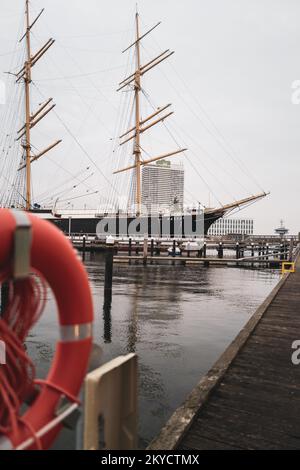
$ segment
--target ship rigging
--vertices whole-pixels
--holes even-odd
[[[94,231],[97,221],[105,214],[95,210],[93,214],[84,210],[76,215],[61,210],[54,205],[57,200],[54,193],[52,208],[47,207],[32,198],[32,165],[60,144],[63,140],[57,140],[41,150],[37,150],[32,141],[31,131],[56,107],[52,98],[46,98],[37,109],[32,110],[31,90],[33,81],[32,76],[32,69],[53,45],[56,41],[51,38],[36,52],[32,53],[31,38],[32,30],[45,10],[43,8],[31,22],[29,0],[25,0],[25,31],[19,40],[19,44],[25,42],[25,60],[18,72],[10,72],[14,77],[17,86],[23,85],[23,92],[19,93],[19,104],[24,113],[25,119],[17,131],[14,141],[8,140],[7,150],[3,150],[2,158],[4,162],[2,168],[6,167],[10,173],[8,179],[3,172],[2,178],[6,180],[6,191],[1,196],[1,206],[8,207],[15,207],[27,211],[52,213],[51,218],[57,219],[61,228],[65,230],[69,217],[77,218],[77,231],[90,232]],[[160,21],[145,32],[140,31],[140,17],[137,11],[135,17],[135,39],[123,52],[135,50],[135,69],[119,83],[118,91],[128,91],[133,93],[134,112],[133,123],[119,135],[119,144],[121,148],[133,143],[133,160],[126,166],[114,169],[113,174],[117,175],[130,172],[134,180],[132,187],[134,194],[134,216],[143,216],[142,197],[142,168],[152,163],[182,154],[186,156],[187,148],[180,146],[177,141],[173,139],[178,147],[154,156],[145,151],[142,143],[143,135],[160,123],[166,126],[165,121],[173,114],[170,103],[154,108],[146,117],[142,117],[141,104],[142,96],[145,92],[142,86],[142,80],[147,73],[172,56],[174,52],[167,49],[142,64],[141,44],[143,40],[159,26]],[[215,208],[208,207],[204,209],[205,223],[205,233],[214,221],[233,211],[246,206],[266,196],[266,191],[258,193]],[[112,191],[116,193],[116,183],[112,183],[106,175],[101,171],[100,164],[93,160],[74,135],[77,144],[89,159],[91,164],[98,170],[109,184]],[[18,165],[15,169],[9,159],[11,149],[21,144],[21,150]],[[76,175],[76,185],[72,185],[72,190],[78,186],[83,185],[90,176],[85,173],[91,168],[87,166],[86,170]],[[12,184],[8,183],[14,169],[16,173]],[[77,195],[69,199],[83,198],[86,194],[82,196]],[[98,194],[99,188],[88,194]],[[55,193],[63,193],[67,190]],[[198,168],[196,172],[199,175]]]

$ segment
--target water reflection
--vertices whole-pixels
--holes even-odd
[[[112,304],[111,299],[106,299],[104,300],[103,311],[103,338],[105,343],[111,343],[112,337],[112,329],[111,312],[111,308]]]
[[[141,265],[114,265],[112,299],[104,296],[104,260],[101,255],[86,253],[85,263],[92,288],[95,314],[94,341],[102,347],[103,353],[102,361],[105,362],[119,355],[136,352],[139,360],[139,401],[140,445],[144,447],[159,430],[174,410],[183,400],[200,378],[211,366],[247,321],[256,308],[271,290],[279,276],[273,272],[214,267],[206,268],[195,266],[188,268],[181,266],[160,266],[152,265],[145,267]],[[33,357],[38,361],[38,374],[49,366],[57,336],[57,323],[55,305],[52,298],[45,313],[32,334],[29,345]]]

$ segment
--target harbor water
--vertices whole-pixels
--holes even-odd
[[[144,449],[200,379],[209,369],[240,330],[278,281],[279,273],[271,270],[259,270],[228,267],[217,267],[154,265],[114,265],[112,305],[104,307],[104,257],[100,254],[87,254],[85,264],[89,277],[93,296],[95,312],[94,340],[103,350],[102,363],[120,355],[136,351],[139,362],[139,446]],[[27,343],[27,348],[37,367],[37,373],[40,377],[46,375],[52,359],[58,332],[55,302],[50,291],[47,305],[42,317],[30,334]],[[54,447],[68,449],[75,447],[74,432],[64,431]]]

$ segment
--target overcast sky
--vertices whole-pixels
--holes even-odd
[[[292,104],[292,83],[300,77],[299,47],[300,41],[300,0],[139,0],[142,33],[159,21],[163,23],[145,40],[142,50],[143,64],[166,49],[174,50],[175,54],[145,77],[143,88],[155,106],[171,103],[175,112],[168,123],[171,136],[161,124],[142,141],[145,151],[154,156],[177,147],[173,139],[183,147],[188,147],[187,157],[173,157],[174,162],[182,162],[185,168],[186,202],[198,201],[213,206],[265,190],[272,192],[268,197],[234,216],[254,218],[256,233],[272,233],[282,218],[292,234],[300,231],[299,191],[300,105]],[[107,2],[95,0],[31,0],[33,17],[44,7],[45,11],[35,27],[32,46],[34,53],[52,36],[57,42],[33,69],[34,90],[32,95],[33,109],[48,96],[55,98],[57,115],[48,116],[33,134],[34,145],[40,150],[59,138],[64,139],[62,144],[34,165],[33,175],[35,200],[44,199],[46,191],[59,191],[59,185],[68,188],[71,173],[78,180],[80,172],[88,179],[70,193],[63,194],[62,199],[78,206],[94,207],[110,193],[111,172],[119,164],[128,164],[132,158],[130,145],[123,154],[111,151],[117,146],[115,138],[120,116],[120,100],[127,101],[129,94],[116,93],[117,84],[125,77],[129,56],[120,52],[133,41],[135,0],[114,0]],[[0,71],[7,71],[10,66],[24,7],[24,0],[2,0],[0,23]],[[120,191],[126,191],[127,176],[123,176],[116,182]],[[145,98],[142,108],[143,117],[152,112]],[[85,193],[88,187],[101,193],[72,199]],[[1,119],[1,133],[5,131]]]

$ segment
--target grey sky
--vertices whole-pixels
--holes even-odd
[[[175,113],[168,122],[180,145],[189,147],[188,160],[184,157],[174,157],[174,162],[183,161],[186,171],[187,202],[199,200],[205,204],[218,205],[217,199],[225,203],[261,190],[240,168],[245,164],[263,188],[272,192],[266,199],[235,215],[255,218],[255,231],[272,233],[282,217],[292,233],[298,233],[300,222],[298,202],[300,169],[299,159],[300,137],[299,129],[300,107],[291,103],[291,83],[300,77],[300,66],[298,62],[300,1],[294,0],[139,0],[142,31],[162,20],[160,27],[146,40],[142,51],[144,62],[165,49],[175,50],[175,54],[158,69],[148,73],[143,84],[156,106],[172,102]],[[57,38],[56,44],[34,69],[33,78],[38,86],[33,92],[33,108],[46,97],[54,96],[60,121],[55,115],[48,116],[33,136],[35,145],[41,149],[62,136],[64,142],[46,158],[36,163],[34,169],[34,192],[37,201],[40,195],[66,181],[70,176],[64,169],[75,174],[90,165],[88,184],[90,188],[100,188],[102,197],[109,193],[109,185],[70,136],[69,130],[111,181],[111,172],[118,164],[117,151],[112,155],[112,140],[116,128],[120,95],[115,92],[117,84],[125,75],[127,57],[120,52],[132,41],[135,1],[123,0],[104,2],[97,0],[31,0],[33,15],[45,6],[44,15],[34,29],[33,50],[37,50],[49,37]],[[2,0],[0,24],[0,71],[8,71],[11,55],[5,55],[14,49],[23,8],[23,0]],[[173,149],[175,144],[161,125],[143,142],[147,151],[154,155]],[[99,197],[95,195],[73,201],[79,206],[96,207]],[[239,158],[239,165],[227,154],[232,152],[223,142],[207,115],[234,150],[234,159]],[[63,199],[84,194],[87,186],[81,185]],[[120,190],[126,190],[123,176],[117,183]],[[211,193],[202,179],[194,171],[194,166],[211,188]],[[130,146],[127,156],[121,164],[130,162]],[[145,115],[150,110],[143,104]]]

